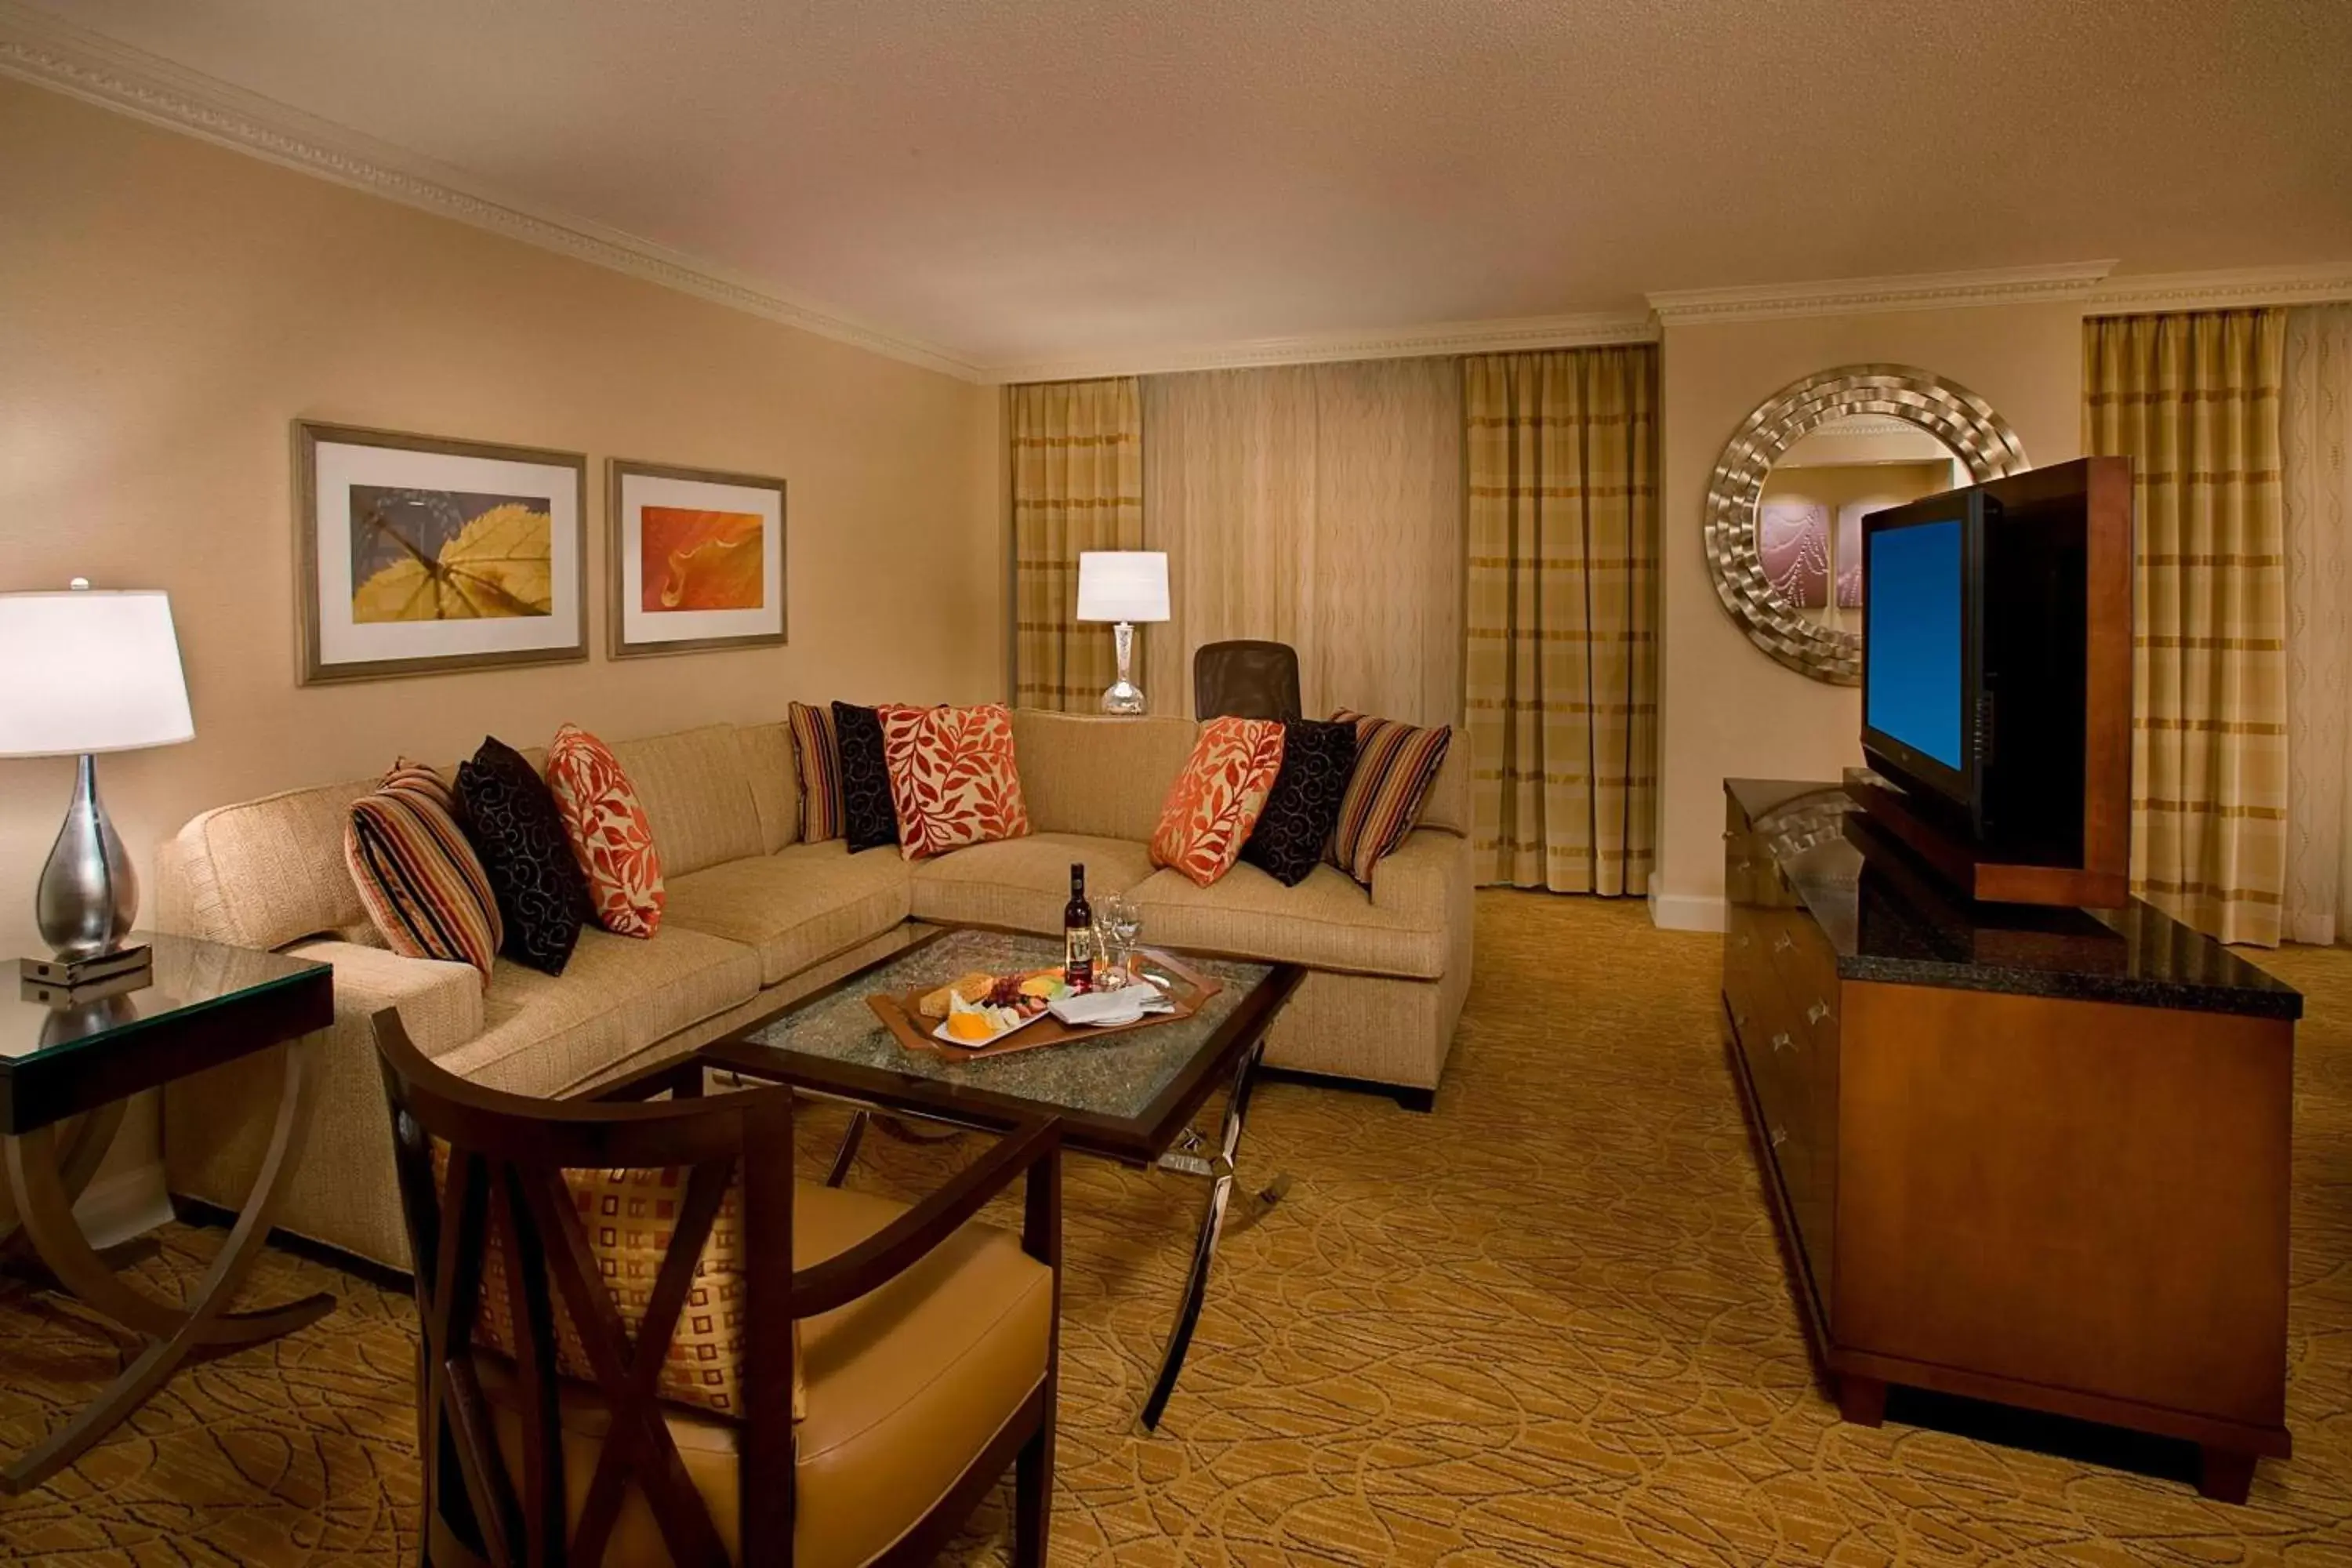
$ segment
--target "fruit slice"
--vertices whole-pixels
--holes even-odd
[[[999,1032],[987,1014],[976,1011],[954,1013],[947,1021],[947,1028],[950,1035],[960,1041],[974,1044],[985,1044]]]

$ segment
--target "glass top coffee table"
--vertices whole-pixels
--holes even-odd
[[[1155,1385],[1141,1415],[1147,1428],[1158,1426],[1195,1328],[1234,1180],[1234,1162],[1265,1030],[1303,977],[1297,966],[1184,955],[1182,968],[1220,982],[1221,988],[1187,1018],[978,1059],[955,1059],[905,1048],[876,1016],[866,997],[934,988],[974,970],[994,973],[1055,966],[1063,957],[1061,942],[1039,936],[947,928],[679,1062],[666,1063],[601,1092],[614,1098],[653,1093],[708,1068],[851,1102],[860,1107],[827,1180],[833,1185],[845,1179],[872,1111],[986,1130],[1003,1130],[1048,1111],[1061,1122],[1065,1149],[1208,1179],[1210,1186],[1186,1285]],[[1220,1084],[1229,1088],[1220,1135],[1213,1145],[1191,1131],[1193,1118]]]

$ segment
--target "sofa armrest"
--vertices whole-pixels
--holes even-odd
[[[478,1037],[486,1027],[482,977],[471,964],[405,957],[383,949],[347,942],[326,940],[298,943],[285,951],[291,956],[329,963],[333,966],[335,1035],[350,1034],[363,1042],[373,1058],[372,1016],[383,1007],[397,1007],[411,1038],[428,1058],[437,1058]]]
[[[1471,918],[1472,891],[1469,847],[1466,838],[1444,828],[1415,828],[1393,852],[1375,863],[1370,892],[1374,907],[1422,930],[1447,929]]]

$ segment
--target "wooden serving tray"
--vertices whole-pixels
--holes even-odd
[[[1135,956],[1142,964],[1176,982],[1166,993],[1175,1007],[1172,1012],[1150,1014],[1131,1023],[1104,1026],[1068,1026],[1050,1014],[1034,1020],[992,1045],[969,1047],[940,1041],[931,1034],[938,1021],[926,1018],[919,1011],[921,999],[938,988],[937,984],[920,986],[899,994],[874,994],[866,997],[870,1008],[905,1048],[954,1060],[972,1060],[1082,1039],[1098,1039],[1113,1034],[1189,1018],[1223,988],[1220,981],[1200,973],[1159,950],[1137,949]]]

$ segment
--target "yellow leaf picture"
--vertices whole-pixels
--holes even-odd
[[[552,612],[551,521],[546,504],[507,499],[462,519],[448,515],[458,498],[445,494],[406,503],[411,508],[430,504],[436,526],[407,526],[393,506],[372,506],[353,521],[355,540],[363,533],[375,554],[391,558],[357,585],[352,595],[352,619],[362,624],[550,616]],[[354,552],[355,565],[368,558],[366,552]]]

